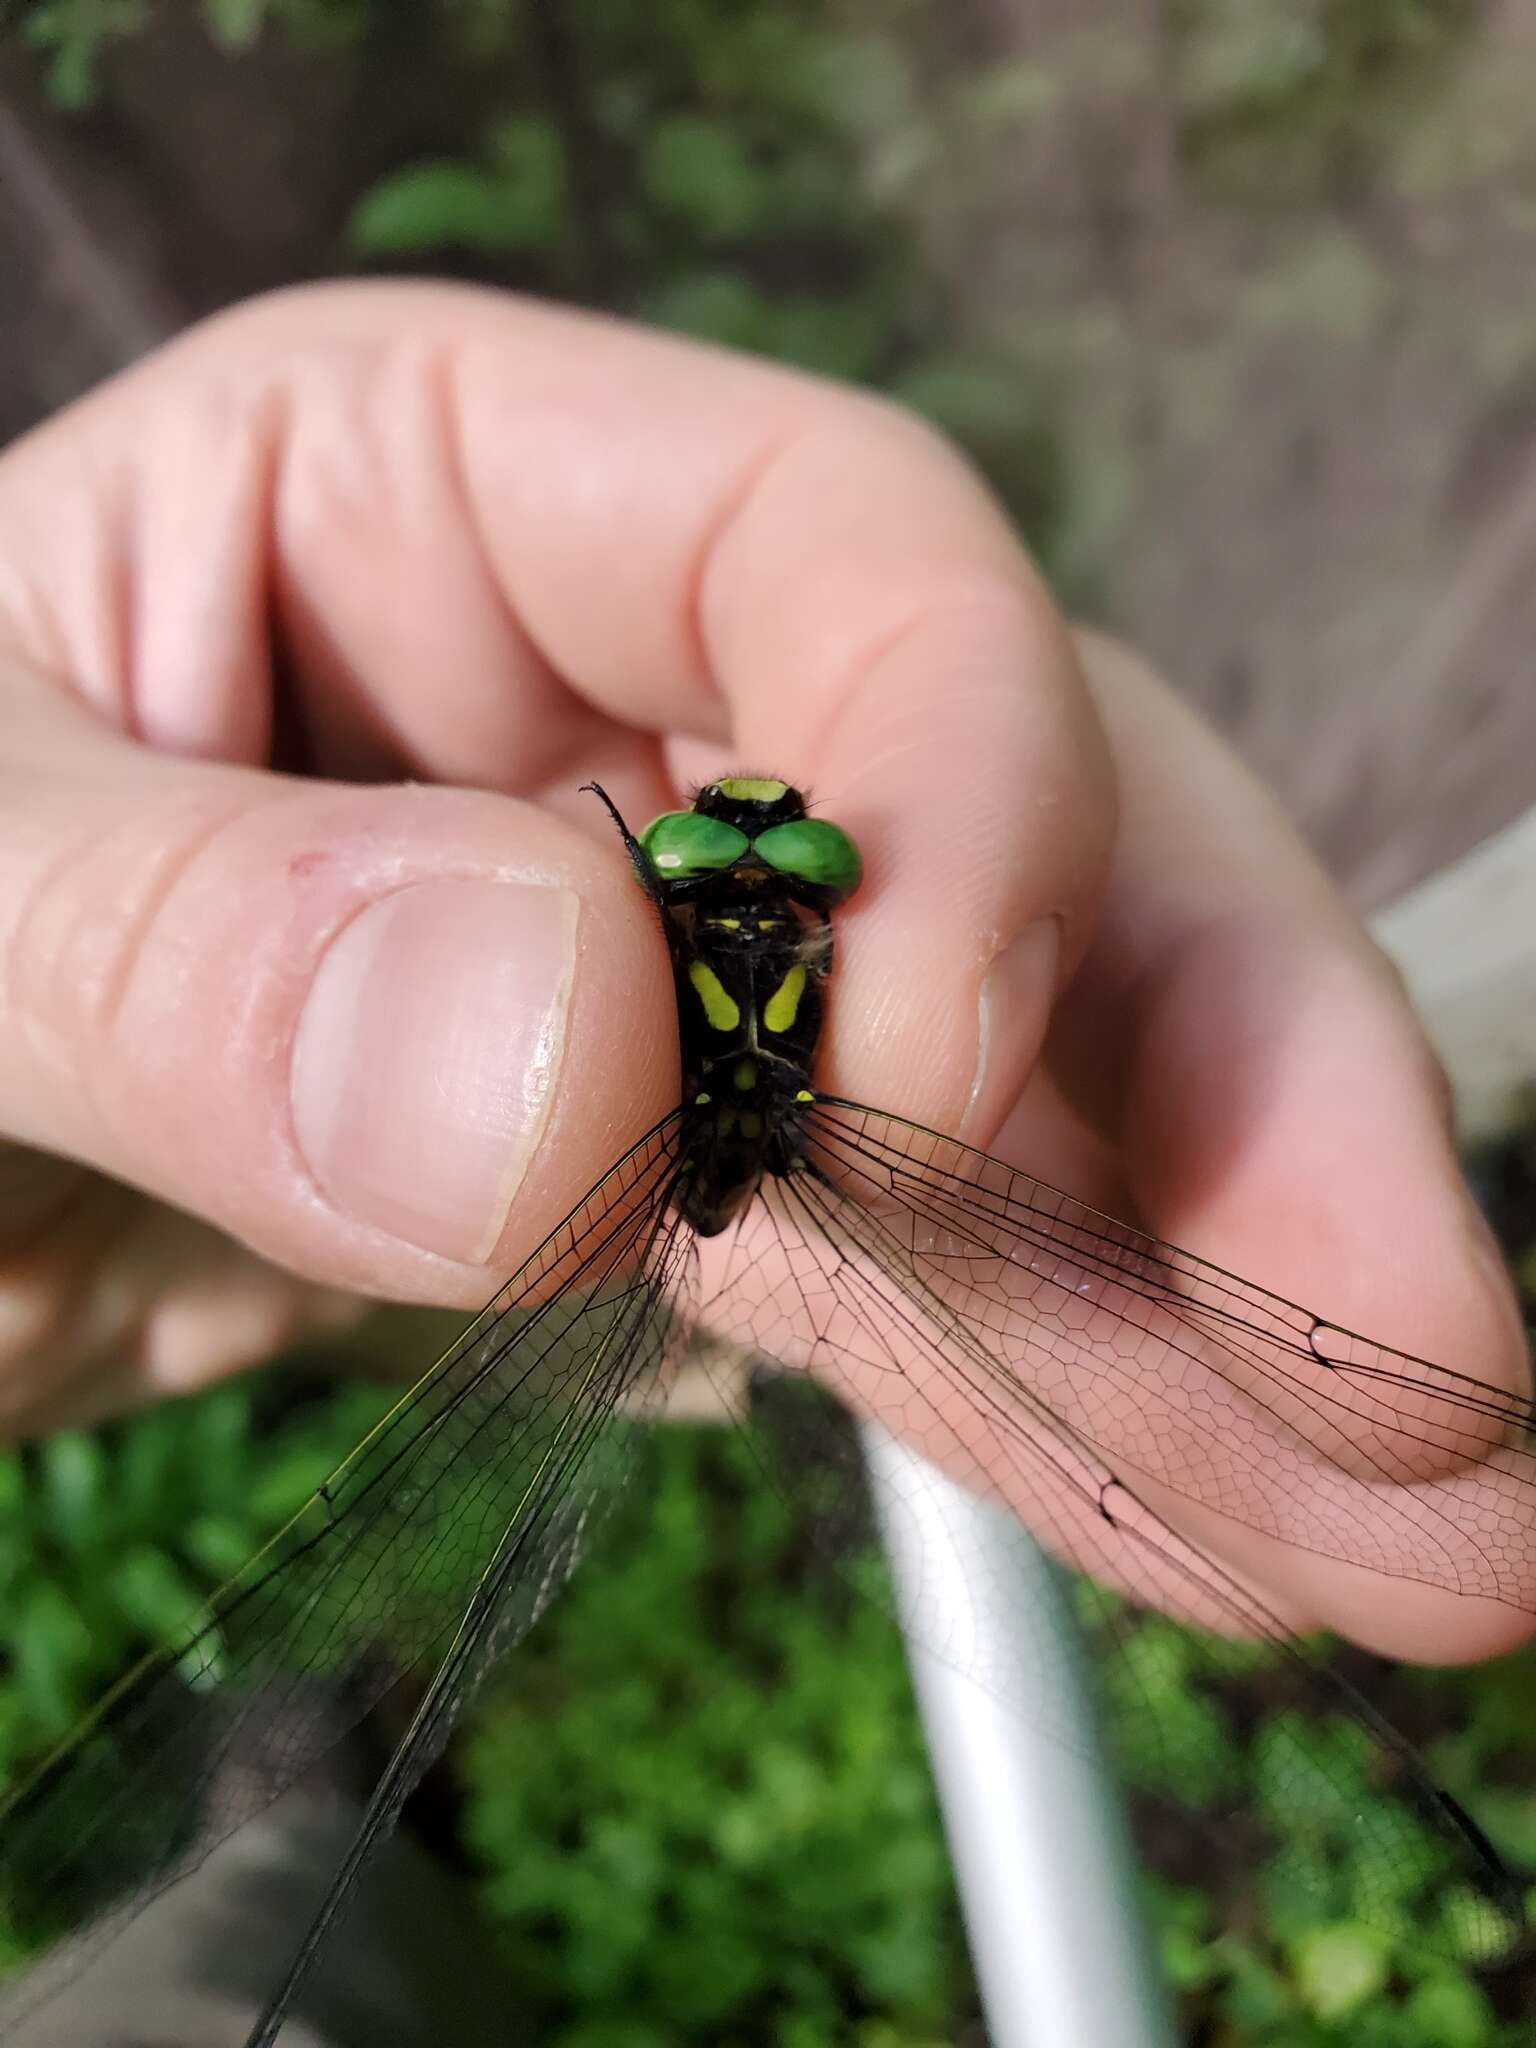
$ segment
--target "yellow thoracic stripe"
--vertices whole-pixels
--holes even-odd
[[[706,1020],[714,1030],[733,1031],[740,1023],[740,1007],[723,985],[715,971],[701,961],[692,961],[688,969],[688,978],[702,1004]]]
[[[806,968],[798,963],[788,970],[778,988],[769,999],[762,1012],[762,1022],[768,1031],[778,1034],[786,1032],[793,1027],[806,982]]]

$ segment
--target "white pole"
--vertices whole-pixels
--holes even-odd
[[[1467,1140],[1483,1139],[1511,1129],[1519,1116],[1521,1095],[1536,1082],[1536,814],[1534,810],[1404,897],[1372,921],[1374,936],[1400,967],[1455,1087],[1459,1129]]]
[[[1136,1899],[1136,1872],[1119,1795],[1097,1743],[1095,1703],[1078,1632],[1065,1604],[1057,1569],[1014,1517],[975,1498],[885,1431],[865,1425],[863,1439],[872,1492],[907,1637],[907,1648],[992,2048],[1174,2048],[1173,2023]],[[975,1664],[989,1673],[990,1688],[927,1649],[918,1630],[918,1605],[929,1616],[968,1617]],[[1003,1697],[1050,1697],[1053,1717],[1081,1731],[1072,1748],[1003,1703]]]

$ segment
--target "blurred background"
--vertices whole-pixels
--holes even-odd
[[[444,0],[12,0],[0,6],[0,442],[203,313],[260,288],[351,270],[452,274],[587,302],[885,389],[926,413],[971,450],[1069,605],[1145,646],[1278,790],[1362,905],[1379,906],[1536,802],[1536,292],[1536,11],[1510,0]],[[717,1430],[669,1430],[642,1522],[612,1536],[480,1716],[423,1830],[474,1885],[525,2000],[526,2038],[580,2048],[702,2043],[978,2048],[982,2035],[895,1630],[823,1569],[755,1461]],[[0,1460],[0,1767],[16,1770],[69,1723],[134,1647],[182,1614],[349,1449],[380,1401],[358,1386],[330,1392],[290,1364],[239,1388]],[[1215,1856],[1196,1819],[1204,1787],[1149,1784],[1127,1750],[1160,1938],[1192,2043],[1492,2048],[1524,2038],[1536,1980],[1490,1987],[1415,1941],[1435,1899],[1405,1900],[1401,1937],[1357,1924],[1325,1884],[1302,1900],[1235,1844]],[[1536,1858],[1536,1666],[1519,1660],[1450,1678],[1388,1672],[1355,1655],[1349,1662],[1512,1854]],[[1263,1673],[1246,1704],[1181,1693],[1178,1630],[1149,1621],[1143,1677],[1168,1714],[1204,1717],[1213,1775],[1264,1772]],[[1531,1148],[1516,1136],[1476,1164],[1512,1253],[1536,1287]]]

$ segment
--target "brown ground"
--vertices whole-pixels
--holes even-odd
[[[926,236],[960,336],[1008,358],[1045,398],[1067,460],[1069,513],[1052,549],[1070,589],[1153,651],[1283,791],[1336,865],[1369,901],[1379,901],[1536,801],[1536,576],[1536,309],[1531,258],[1536,226],[1536,14],[1518,0],[1467,0],[1468,24],[1430,65],[1365,83],[1359,119],[1236,137],[1202,126],[1200,66],[1176,40],[1161,0],[955,0],[917,20],[942,21],[942,47],[926,50],[906,131],[874,148],[869,174]],[[0,432],[3,439],[190,317],[248,291],[331,267],[348,201],[379,167],[462,133],[465,101],[428,96],[407,53],[382,76],[338,59],[220,55],[184,9],[170,8],[112,59],[104,105],[84,120],[49,111],[24,59],[0,49]],[[850,0],[850,18],[894,15]]]

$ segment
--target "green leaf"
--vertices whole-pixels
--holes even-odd
[[[214,1584],[220,1583],[240,1570],[259,1545],[260,1535],[245,1517],[215,1512],[195,1516],[184,1527],[183,1546],[188,1559]]]
[[[884,1615],[806,1580],[802,1536],[751,1448],[734,1437],[678,1428],[657,1444],[658,1486],[627,1525],[575,1581],[523,1652],[513,1685],[491,1705],[468,1754],[470,1835],[490,1876],[486,1890],[527,2002],[523,2017],[530,2037],[626,2040],[650,2027],[671,2048],[754,2040],[823,2045],[852,2038],[849,2014],[885,2016],[903,2045],[946,2040],[959,1954],[951,1887],[896,1632]]]
[[[12,1663],[28,1714],[39,1724],[45,1741],[62,1733],[77,1716],[80,1709],[76,1676],[89,1665],[93,1647],[92,1633],[81,1612],[61,1586],[44,1581],[29,1588],[9,1631]]]
[[[1320,20],[1309,19],[1306,10],[1226,5],[1209,9],[1203,33],[1193,39],[1184,67],[1184,87],[1191,101],[1203,111],[1248,112],[1284,102],[1322,74],[1328,59],[1326,28]]]
[[[762,349],[768,330],[768,308],[757,288],[741,273],[728,270],[709,270],[685,273],[650,297],[642,307],[645,317],[657,325],[701,339],[744,349]]]
[[[856,185],[850,179],[846,163],[831,151],[806,149],[776,160],[762,171],[757,208],[750,229],[757,239],[797,237],[824,245],[835,236],[857,252],[859,241],[867,241],[876,252],[882,238],[878,222],[871,216]],[[845,268],[863,268],[859,251]]]
[[[259,38],[269,13],[269,0],[203,0],[204,17],[214,41],[228,51],[241,52],[253,47]]]
[[[1230,1974],[1224,2004],[1225,2013],[1239,2030],[1237,2040],[1271,2040],[1268,2030],[1286,2026],[1287,2032],[1272,2035],[1277,2047],[1283,2042],[1287,2048],[1295,2041],[1301,2024],[1295,1992],[1268,1959],[1227,1938],[1220,1947]]]
[[[114,1465],[114,1480],[126,1520],[139,1527],[165,1513],[178,1444],[185,1436],[180,1412],[173,1406],[154,1407],[134,1417],[123,1433]]]
[[[348,223],[347,235],[352,247],[362,255],[378,257],[419,256],[456,248],[486,254],[503,254],[525,245],[527,225],[504,174],[468,161],[441,160],[419,163],[382,180],[361,198]]]
[[[271,1448],[244,1502],[257,1526],[266,1531],[275,1531],[304,1505],[333,1471],[338,1461],[334,1445],[300,1441]]]
[[[1220,1957],[1208,1931],[1212,1913],[1211,1901],[1199,1892],[1148,1882],[1146,1888],[1152,1900],[1161,1930],[1161,1952],[1165,1974],[1178,1989],[1195,1989],[1211,1984],[1221,1969]]]
[[[46,86],[55,103],[76,111],[93,103],[98,96],[100,59],[108,44],[139,32],[148,20],[147,0],[41,0],[26,13],[21,32],[23,41],[47,57]]]
[[[1297,1984],[1308,2010],[1322,2020],[1337,2020],[1347,2015],[1381,1990],[1390,1972],[1386,1941],[1374,1930],[1352,1921],[1308,1930],[1291,1945],[1291,1961]]]
[[[227,1483],[243,1462],[249,1446],[252,1423],[252,1401],[249,1383],[241,1379],[210,1389],[205,1396],[180,1411],[184,1441],[198,1468],[198,1476],[205,1481],[211,1473]]]
[[[130,1626],[155,1642],[180,1631],[200,1604],[199,1592],[168,1553],[148,1544],[137,1545],[126,1551],[112,1567],[107,1581],[113,1603]]]
[[[1437,1939],[1445,1949],[1475,1967],[1491,1965],[1508,1952],[1521,1931],[1483,1895],[1467,1886],[1449,1886],[1439,1899]],[[1536,1903],[1536,1893],[1528,1900],[1527,1911]]]
[[[1001,366],[959,357],[937,358],[916,365],[892,384],[891,393],[962,442],[989,442],[1014,438],[1026,412],[1020,377]]]
[[[0,1450],[0,1520],[15,1522],[25,1513],[28,1488],[21,1458],[15,1451]]]
[[[104,1537],[104,1455],[99,1441],[82,1432],[68,1431],[48,1439],[41,1450],[44,1511],[58,1543],[77,1554],[93,1548]]]
[[[859,135],[885,135],[909,122],[913,108],[913,88],[908,58],[890,37],[870,34],[845,34],[807,40],[797,80],[802,104],[825,120]]]
[[[819,374],[853,380],[870,380],[876,372],[890,338],[890,322],[884,306],[875,296],[850,296],[835,298],[786,297],[769,303],[763,344],[773,356]]]
[[[1439,1974],[1417,1987],[1406,2002],[1404,2017],[1412,2027],[1412,2038],[1421,2048],[1485,2048],[1494,2039],[1494,2016],[1482,1989],[1468,1977]]]
[[[495,125],[488,136],[488,152],[500,179],[504,246],[522,251],[554,247],[566,231],[568,212],[567,166],[563,144],[551,120],[539,115],[514,115]]]
[[[677,116],[656,124],[641,159],[643,186],[653,201],[693,227],[705,241],[723,242],[744,235],[752,226],[762,192],[762,181],[738,134],[728,125],[696,116]]]
[[[1122,1651],[1105,1668],[1103,1689],[1113,1750],[1135,1785],[1170,1796],[1193,1807],[1204,1806],[1232,1789],[1242,1765],[1220,1704],[1189,1684],[1188,1670],[1195,1639],[1178,1625],[1150,1616],[1122,1639]]]
[[[1314,1828],[1347,1828],[1352,1815],[1373,1801],[1367,1774],[1371,1740],[1358,1725],[1340,1720],[1313,1722],[1296,1713],[1272,1714],[1263,1725],[1254,1746],[1259,1791],[1281,1825],[1301,1823]]]

